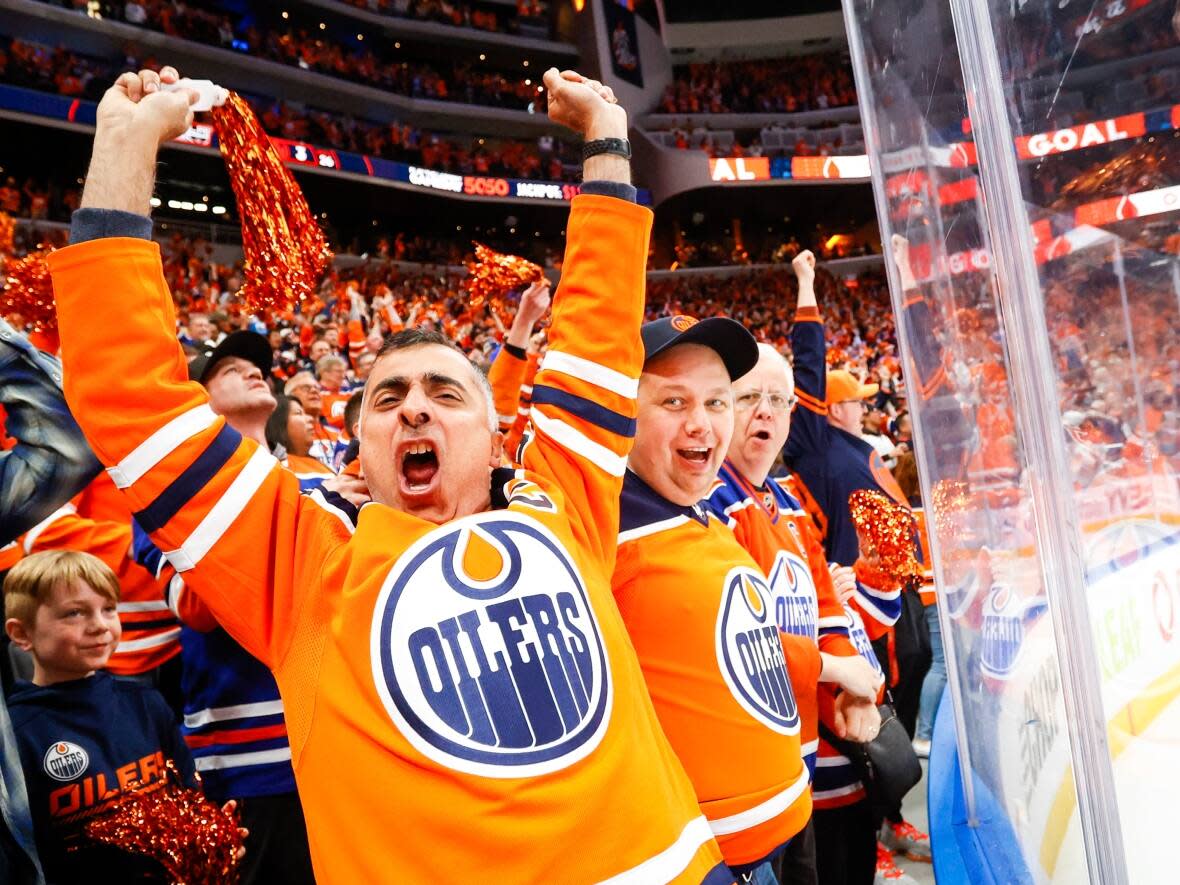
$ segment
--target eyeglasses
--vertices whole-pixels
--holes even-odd
[[[755,409],[762,400],[766,400],[772,410],[778,412],[787,412],[793,408],[797,400],[796,396],[788,396],[779,392],[769,391],[749,391],[736,396],[736,408],[743,411]]]

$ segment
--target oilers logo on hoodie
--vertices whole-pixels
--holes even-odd
[[[420,752],[449,768],[490,777],[522,777],[557,771],[586,756],[598,743],[608,723],[611,701],[608,663],[599,628],[582,579],[570,557],[550,531],[529,517],[502,512],[473,515],[430,532],[402,557],[383,585],[372,620],[371,649],[375,683],[389,716]]]

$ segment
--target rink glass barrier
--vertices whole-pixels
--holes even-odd
[[[1171,877],[1180,753],[1180,196],[1180,9],[1170,0],[843,0],[883,242],[902,235],[909,250],[888,268],[933,553],[969,827],[998,808],[1012,834],[1006,879],[1039,883],[1154,882]]]

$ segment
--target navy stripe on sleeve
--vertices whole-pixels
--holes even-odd
[[[133,515],[144,531],[150,534],[159,530],[207,484],[227,462],[240,445],[242,436],[226,424],[210,444],[194,462],[182,473],[147,507]]]
[[[583,420],[623,437],[629,438],[635,436],[636,420],[620,414],[588,399],[544,385],[534,387],[531,403],[534,406],[546,404],[556,406]]]

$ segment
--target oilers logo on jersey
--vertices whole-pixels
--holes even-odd
[[[799,727],[798,709],[788,675],[778,626],[773,619],[770,607],[771,593],[763,578],[747,566],[731,569],[726,577],[717,621],[716,646],[718,661],[725,682],[739,704],[756,719],[779,733],[795,734]]]
[[[781,631],[818,641],[818,603],[816,587],[807,563],[794,553],[781,549],[776,555],[768,579],[774,605],[776,622]]]
[[[599,743],[609,720],[612,690],[605,646],[582,579],[563,545],[544,526],[520,514],[498,511],[459,519],[429,533],[408,549],[381,587],[371,629],[371,658],[377,690],[394,724],[421,753],[450,768],[487,777],[533,776],[559,770],[586,756]]]

